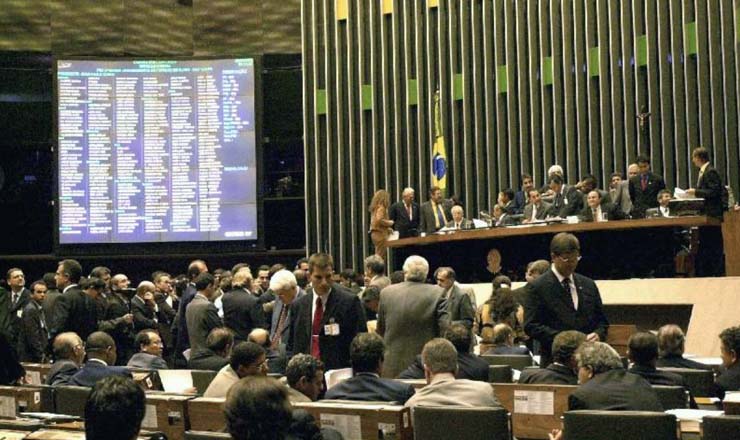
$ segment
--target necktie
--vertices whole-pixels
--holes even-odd
[[[17,295],[14,291],[12,294],[11,308],[15,306],[18,297]]]
[[[600,220],[597,215],[597,209],[592,209],[592,216],[594,221],[600,221]]]
[[[446,224],[444,214],[440,205],[438,204],[436,205],[437,215],[437,226],[440,227],[444,226]]]
[[[648,177],[647,174],[643,174],[642,176],[641,174],[641,188],[644,192],[646,190],[648,181]]]
[[[281,310],[275,332],[272,338],[271,343],[271,347],[274,349],[280,344],[281,340],[282,333],[284,330],[286,320],[288,312],[289,304],[284,304]]]
[[[700,170],[697,180],[697,182],[696,186],[699,187],[701,183],[701,181],[703,174],[703,170]]]
[[[570,278],[567,278],[563,279],[562,284],[566,292],[570,294],[573,306],[576,311],[578,308],[578,299],[577,294],[574,294],[573,290],[571,289],[570,282]]]
[[[411,205],[407,205],[407,209],[409,220],[413,220],[412,216],[413,210],[412,212],[412,207]]]
[[[315,312],[314,313],[312,329],[311,348],[311,354],[315,359],[320,359],[319,335],[321,327],[321,323],[323,318],[323,306],[321,298],[317,295]]]

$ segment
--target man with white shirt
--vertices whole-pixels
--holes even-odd
[[[530,292],[525,298],[525,310],[524,327],[526,334],[541,343],[541,366],[545,367],[552,362],[551,348],[555,336],[563,330],[577,330],[587,335],[587,341],[601,341],[605,340],[609,324],[602,308],[602,300],[597,286],[590,278],[574,273],[580,259],[580,245],[578,239],[571,233],[558,233],[551,241],[550,248],[552,265],[550,270],[540,276],[530,283]]]
[[[670,217],[669,207],[669,203],[672,197],[670,191],[664,189],[659,192],[657,198],[659,206],[655,208],[650,208],[646,210],[646,217]]]
[[[9,342],[14,349],[18,350],[18,345],[19,331],[21,327],[21,320],[24,309],[31,299],[31,292],[25,286],[25,276],[22,270],[18,268],[12,268],[7,271],[6,278],[11,291],[7,292],[10,296],[10,310],[9,314],[10,322]]]
[[[62,293],[55,303],[53,314],[54,322],[50,325],[49,338],[52,342],[57,335],[64,332],[75,332],[84,340],[92,333],[98,329],[98,308],[95,301],[100,292],[104,291],[106,286],[104,282],[97,278],[88,278],[82,287],[86,291],[82,290],[78,284],[81,278],[82,270],[80,263],[75,260],[68,259],[60,262],[55,275],[56,284]]]
[[[149,329],[158,330],[158,317],[159,309],[154,299],[154,294],[156,289],[154,283],[147,281],[142,281],[136,289],[136,293],[131,300],[131,311],[133,315],[134,330],[138,332],[145,329]]]
[[[580,221],[589,222],[598,222],[610,220],[619,220],[624,218],[624,216],[616,206],[610,203],[603,203],[600,191],[592,190],[587,194],[587,205],[581,212],[579,216]]]
[[[99,331],[91,334],[86,340],[85,348],[87,355],[87,361],[78,372],[73,375],[70,381],[72,385],[91,387],[98,381],[106,377],[117,375],[132,378],[131,372],[126,367],[118,366],[114,366],[117,359],[117,353],[115,341],[105,332]]]
[[[543,201],[540,192],[536,189],[531,189],[528,194],[529,202],[524,208],[524,215],[522,223],[530,223],[539,220],[545,220],[550,213],[551,204]]]
[[[446,223],[446,228],[450,229],[473,229],[473,225],[472,221],[464,218],[464,211],[461,205],[456,205],[451,208],[452,220]]]

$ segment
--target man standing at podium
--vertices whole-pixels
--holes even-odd
[[[602,310],[602,302],[599,291],[594,281],[574,272],[581,258],[579,240],[571,233],[558,233],[551,241],[550,248],[552,265],[551,269],[530,283],[529,293],[526,297],[524,327],[526,333],[532,338],[540,342],[541,350],[541,367],[551,364],[552,358],[551,349],[553,340],[558,333],[568,330],[577,330],[587,335],[587,342],[605,341],[609,324]]]
[[[705,212],[707,216],[722,219],[723,213],[722,199],[723,191],[723,185],[720,174],[709,162],[709,151],[703,147],[693,149],[692,156],[692,162],[699,170],[696,187],[687,190],[687,194],[691,196],[704,199]],[[697,276],[722,276],[724,271],[722,262],[723,246],[721,228],[715,227],[699,227],[699,249],[697,257],[696,272]]]

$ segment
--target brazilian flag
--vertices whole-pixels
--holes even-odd
[[[447,169],[448,171],[445,143],[442,128],[440,109],[440,92],[436,91],[434,99],[434,130],[435,136],[432,154],[432,186],[437,186],[442,190],[442,194],[446,196]]]

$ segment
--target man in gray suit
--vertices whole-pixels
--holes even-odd
[[[522,223],[530,223],[537,220],[544,220],[550,214],[551,204],[542,200],[540,192],[536,189],[531,189],[528,194],[529,202],[524,208],[524,214]]]
[[[387,349],[383,371],[384,377],[394,378],[408,366],[421,351],[426,342],[441,335],[448,323],[447,303],[441,287],[425,284],[429,268],[427,260],[414,254],[405,260],[403,267],[405,282],[386,287],[381,293],[378,314],[377,333],[383,337]]]
[[[441,189],[435,186],[430,189],[429,195],[430,200],[420,205],[420,222],[419,231],[427,234],[431,234],[445,226],[447,222],[452,216],[444,202]]]
[[[207,347],[206,340],[211,330],[222,326],[222,322],[218,315],[218,311],[214,304],[210,301],[215,291],[215,280],[212,274],[207,272],[203,272],[195,278],[194,282],[197,293],[186,309],[186,322],[190,345],[191,350],[202,349]]]
[[[623,212],[628,214],[632,209],[632,204],[629,193],[629,181],[623,179],[621,173],[616,172],[611,174],[609,193],[611,202]]]
[[[277,296],[272,313],[270,333],[270,347],[280,351],[284,351],[288,344],[290,336],[290,323],[292,319],[291,306],[295,299],[305,296],[305,291],[298,286],[296,277],[293,272],[284,269],[277,272],[271,277],[269,287]]]
[[[441,267],[436,270],[434,275],[438,286],[444,289],[444,296],[447,301],[447,309],[450,323],[459,323],[471,330],[474,320],[474,310],[471,303],[470,298],[460,287],[456,281],[456,272],[450,267]]]
[[[391,284],[390,278],[385,275],[386,266],[383,258],[376,255],[371,255],[364,259],[364,278],[366,286],[376,286],[379,290],[383,290],[386,287]]]

